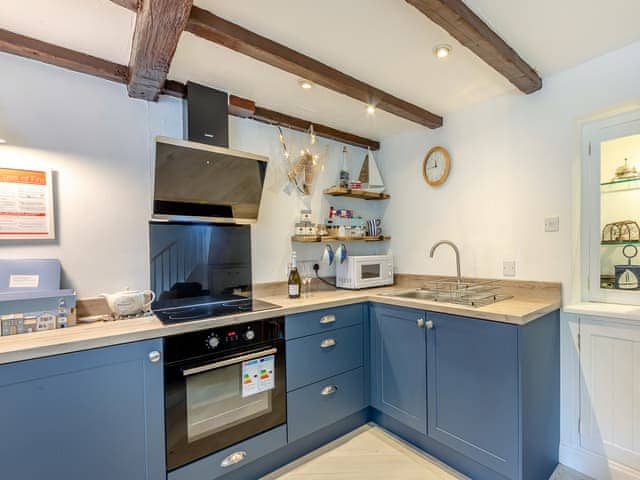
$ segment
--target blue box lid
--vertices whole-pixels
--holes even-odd
[[[49,291],[55,291],[60,289],[61,266],[59,260],[55,259],[0,259],[0,293],[7,292],[26,292]]]

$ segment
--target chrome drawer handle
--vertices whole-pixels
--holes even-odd
[[[332,347],[336,345],[337,344],[336,340],[332,338],[327,338],[329,339],[325,339],[321,342],[320,347],[324,349]]]
[[[320,323],[323,324],[327,324],[332,323],[336,321],[336,316],[332,314],[328,315],[325,315],[320,318]]]
[[[321,395],[326,396],[334,394],[337,392],[338,388],[336,385],[328,385],[323,388],[321,392]]]
[[[161,355],[159,351],[153,350],[155,351],[151,351],[148,356],[149,357],[149,361],[153,363],[157,363],[161,358]]]
[[[220,466],[224,468],[234,465],[244,460],[247,455],[247,451],[238,451],[231,454],[222,460]]]
[[[434,324],[433,321],[429,320],[426,323],[426,328],[428,329],[432,329],[434,328]]]
[[[425,323],[425,320],[423,318],[419,318],[415,321],[419,329],[420,328],[424,327]]]

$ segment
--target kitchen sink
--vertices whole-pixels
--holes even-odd
[[[499,280],[475,281],[457,281],[449,279],[438,279],[429,282],[420,288],[405,291],[382,294],[382,296],[439,302],[479,307],[495,303],[504,300],[512,298],[512,296],[500,293]]]

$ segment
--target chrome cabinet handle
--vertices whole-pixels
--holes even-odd
[[[161,355],[159,351],[154,351],[156,350],[152,351],[148,354],[149,361],[153,363],[157,363],[161,358]]]
[[[416,321],[418,328],[423,328],[425,324],[425,320],[422,318],[418,318]]]
[[[224,468],[234,465],[244,460],[247,455],[247,451],[238,451],[231,454],[222,460],[220,466]]]
[[[330,315],[325,315],[320,318],[320,323],[323,324],[327,324],[332,323],[336,321],[336,316],[332,314],[328,314]]]
[[[321,342],[320,347],[324,349],[332,347],[336,345],[337,343],[335,339],[331,338],[326,338],[328,339],[325,339]]]
[[[433,329],[434,327],[433,321],[429,320],[426,323],[426,328],[429,329]]]
[[[327,385],[329,386],[325,386],[321,391],[321,395],[326,396],[334,394],[337,392],[338,388],[336,385]]]

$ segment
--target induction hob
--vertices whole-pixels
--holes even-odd
[[[208,318],[212,318],[252,312],[256,312],[280,308],[280,306],[256,299],[248,298],[213,301],[188,305],[184,305],[153,309],[153,313],[165,324],[179,323]]]

